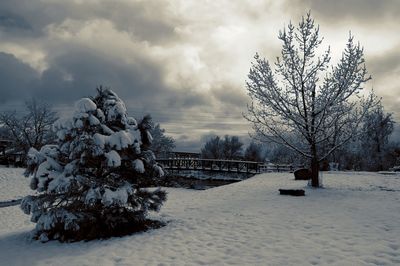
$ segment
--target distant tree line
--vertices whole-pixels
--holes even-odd
[[[330,162],[338,163],[339,169],[344,170],[378,171],[382,170],[386,170],[396,165],[400,165],[400,143],[396,142],[390,141],[390,137],[393,132],[395,123],[392,114],[385,112],[382,105],[378,104],[367,113],[364,118],[360,129],[348,143],[335,151],[325,160],[321,163],[320,170],[328,170]],[[291,149],[283,145],[270,144],[267,155],[272,162],[281,163],[298,163],[303,164],[308,162]]]
[[[378,104],[365,115],[359,131],[347,144],[336,150],[320,164],[320,170],[328,170],[330,162],[338,163],[340,170],[352,170],[375,171],[386,170],[396,165],[400,165],[400,143],[390,142],[390,136],[394,129],[394,122],[392,114],[385,112],[382,104]],[[51,128],[54,121],[59,117],[49,104],[32,99],[25,103],[24,111],[10,111],[0,113],[0,138],[11,141],[10,149],[14,152],[27,152],[31,146],[39,150],[42,146],[53,142],[56,137]],[[238,136],[214,136],[208,139],[201,150],[201,157],[209,159],[243,160],[263,162],[267,157],[272,163],[287,164],[308,164],[307,160],[289,147],[270,142],[264,143],[253,141],[245,147]],[[152,124],[151,134],[153,138],[151,148],[158,159],[175,149],[175,140],[170,136],[166,135],[165,129],[161,128],[160,124]],[[329,149],[329,144],[324,148]]]
[[[50,104],[34,99],[32,99],[25,102],[24,109],[17,111],[5,111],[0,114],[0,139],[9,141],[10,143],[8,150],[7,148],[8,153],[16,153],[20,152],[26,154],[30,148],[34,148],[38,150],[43,146],[54,142],[56,138],[56,135],[52,129],[52,125],[59,117]],[[150,133],[152,137],[151,149],[158,159],[175,148],[175,141],[172,137],[165,135],[165,129],[161,128],[159,124],[154,124],[152,121],[151,126]]]
[[[232,136],[226,135],[222,138],[218,136],[212,137],[206,142],[201,150],[201,157],[205,159],[213,159],[236,160],[241,160],[258,161],[260,162],[264,160],[264,155],[263,150],[261,145],[255,142],[252,142],[243,150],[244,145],[237,136]]]

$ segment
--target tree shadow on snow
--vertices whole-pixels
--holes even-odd
[[[60,259],[64,257],[85,257],[86,254],[92,250],[96,249],[100,249],[110,245],[116,244],[119,242],[129,240],[130,237],[146,232],[146,231],[139,232],[121,237],[113,237],[105,239],[100,239],[89,241],[84,241],[65,243],[57,241],[50,241],[45,243],[32,239],[31,231],[21,231],[0,235],[0,251],[1,265],[22,265],[35,264],[39,265],[48,264],[55,260],[54,258]]]
[[[3,265],[15,265],[42,264],[42,262],[55,257],[74,256],[78,256],[86,253],[91,249],[99,245],[99,241],[95,242],[79,242],[67,244],[64,244],[57,241],[52,241],[45,243],[32,239],[30,231],[26,231],[22,232],[18,232],[0,236],[0,255]]]

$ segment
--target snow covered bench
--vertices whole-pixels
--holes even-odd
[[[280,193],[280,195],[284,195],[297,196],[305,196],[305,191],[301,189],[279,189]]]

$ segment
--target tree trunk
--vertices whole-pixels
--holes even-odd
[[[320,186],[319,181],[319,162],[317,158],[312,158],[311,163],[311,181],[312,187],[318,188]]]
[[[311,148],[312,159],[311,160],[311,179],[312,187],[318,188],[320,186],[319,181],[319,162],[317,154],[317,149],[315,143],[312,143]]]

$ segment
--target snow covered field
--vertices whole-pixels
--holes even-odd
[[[278,188],[305,188],[305,181],[294,181],[291,173],[269,173],[256,176],[245,181],[203,191],[168,188],[168,200],[157,217],[169,221],[168,225],[160,229],[121,238],[114,238],[107,240],[64,244],[54,241],[43,244],[39,242],[27,240],[28,232],[35,226],[29,222],[29,217],[20,211],[19,206],[0,208],[0,265],[225,265],[229,264],[236,265],[400,265],[400,175],[382,175],[370,173],[323,173],[325,189],[316,190],[306,187],[306,197],[279,196]],[[28,185],[29,181],[22,176],[23,169],[0,168],[0,200],[13,199],[30,192]]]

